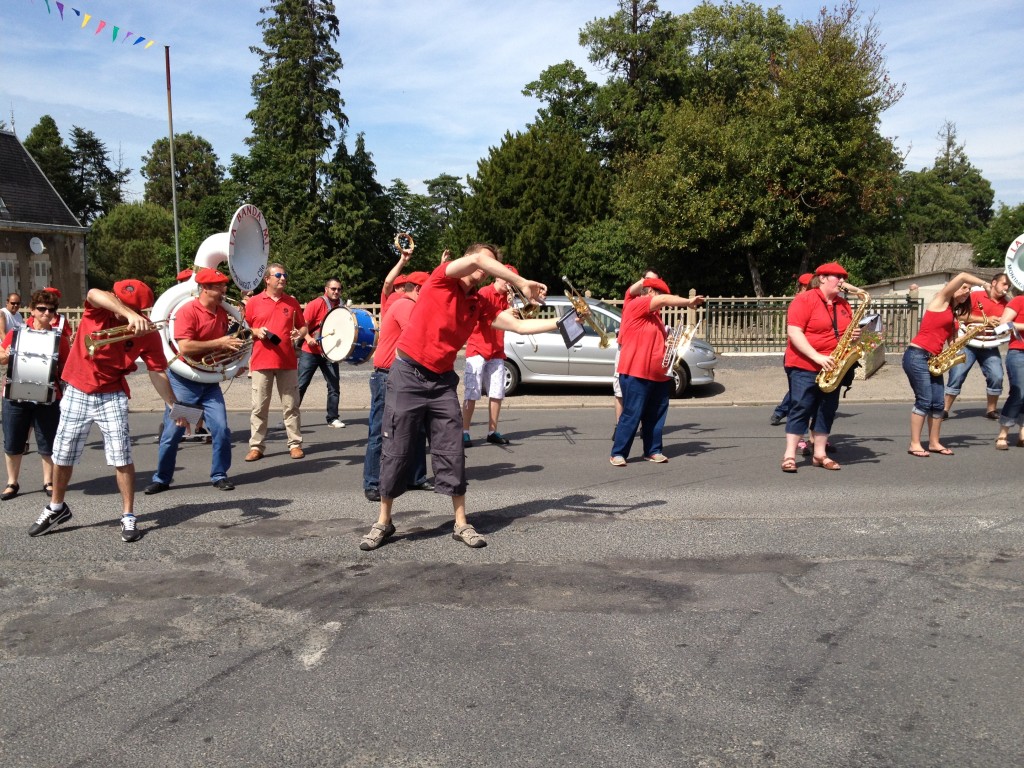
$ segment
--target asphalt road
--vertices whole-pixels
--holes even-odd
[[[513,445],[470,448],[470,516],[491,543],[476,551],[452,540],[450,502],[431,493],[411,492],[395,502],[398,535],[378,551],[361,553],[356,542],[377,514],[360,489],[366,412],[346,412],[347,430],[305,427],[307,459],[288,459],[282,431],[272,431],[265,460],[247,465],[236,447],[232,493],[208,485],[209,447],[183,444],[172,490],[137,499],[142,541],[126,545],[118,539],[116,486],[95,440],[71,482],[73,521],[35,540],[25,534],[44,502],[35,455],[26,457],[22,496],[0,505],[0,760],[2,766],[809,766],[1018,766],[1024,753],[1024,556],[1019,480],[1024,448],[997,453],[979,403],[966,406],[943,430],[955,457],[906,455],[907,404],[843,403],[834,436],[842,472],[828,472],[803,463],[795,476],[778,471],[784,438],[763,407],[672,408],[666,433],[666,466],[633,459],[624,470],[609,466],[611,409],[509,409],[502,424]],[[154,414],[132,415],[140,491],[156,461]],[[238,443],[248,435],[246,414],[232,413]]]

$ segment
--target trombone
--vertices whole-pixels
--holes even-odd
[[[87,353],[90,358],[94,356],[96,350],[100,347],[129,340],[136,337],[163,330],[168,324],[167,320],[153,322],[153,328],[147,331],[139,332],[134,331],[128,324],[92,332],[84,338],[84,343]]]
[[[563,275],[561,279],[568,288],[565,293],[577,314],[600,338],[599,348],[606,349],[611,345],[612,337],[594,318],[586,299],[575,287],[567,277]]]
[[[532,319],[536,318],[540,310],[545,305],[532,303],[519,288],[509,281],[506,281],[507,289],[507,297],[510,308],[513,307],[515,312],[520,319]],[[518,300],[522,306],[518,308],[514,307],[516,300]]]

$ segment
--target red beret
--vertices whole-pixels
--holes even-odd
[[[215,269],[211,268],[201,268],[196,275],[196,283],[200,285],[225,284],[229,282],[229,278]]]
[[[505,264],[504,266],[516,275],[520,274],[517,268],[515,267],[511,264]]]
[[[670,294],[671,292],[666,282],[658,278],[645,278],[642,283],[643,287],[648,287],[653,288],[658,291],[665,294]]]
[[[187,280],[192,277],[194,271],[190,268],[188,268],[183,270],[177,274],[177,281],[182,282]]]
[[[844,278],[848,278],[848,273],[840,264],[833,262],[829,263],[823,264],[815,270],[815,275],[822,276],[828,275],[837,276]]]
[[[800,275],[798,279],[798,284],[805,287],[809,285],[814,276],[814,273],[805,273]]]
[[[153,306],[155,302],[153,291],[144,282],[134,279],[129,279],[114,283],[113,292],[123,303],[136,311],[140,312]]]
[[[61,297],[61,292],[57,288],[48,286],[41,289],[46,292],[54,294],[58,301]]]
[[[428,280],[430,276],[428,272],[422,271],[415,271],[408,275],[405,282],[421,286]]]
[[[401,273],[393,282],[393,286],[397,288],[398,287],[405,284],[408,280],[408,276]]]

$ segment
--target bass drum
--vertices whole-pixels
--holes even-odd
[[[371,358],[377,344],[378,330],[370,313],[359,308],[337,307],[329,312],[322,323],[319,341],[324,356],[332,362],[344,362],[354,365],[359,365]]]

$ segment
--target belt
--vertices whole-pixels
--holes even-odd
[[[390,367],[374,367],[374,372],[385,373],[389,373],[390,369]]]

